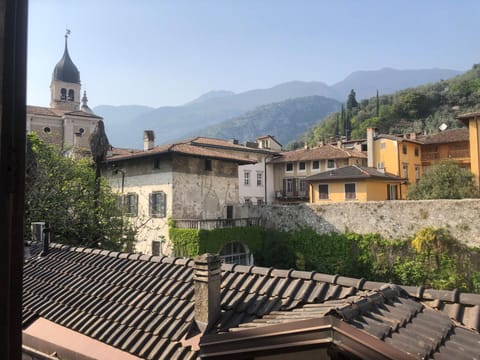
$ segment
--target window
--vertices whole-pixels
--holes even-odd
[[[208,171],[212,171],[212,160],[210,159],[205,159],[205,170]]]
[[[161,241],[152,241],[152,255],[155,256],[160,256],[161,254]]]
[[[377,162],[377,169],[384,169],[384,163],[382,162]]]
[[[263,172],[257,172],[257,186],[262,186],[263,184]]]
[[[417,183],[420,179],[420,166],[415,166],[415,177]]]
[[[402,177],[404,178],[408,178],[408,163],[403,163],[402,168]]]
[[[294,190],[294,179],[290,178],[289,179],[285,179],[285,185],[287,185],[283,188],[285,189],[287,193],[292,193]]]
[[[67,92],[65,88],[62,88],[60,94],[60,98],[62,101],[66,101],[67,99]]]
[[[247,204],[251,204],[251,199],[249,197],[245,197],[244,199],[244,203]]]
[[[270,147],[270,141],[268,139],[264,139],[263,141],[262,139],[262,147],[266,149],[269,149]]]
[[[393,185],[387,184],[387,199],[390,200],[396,200],[398,199],[397,190],[397,185]]]
[[[287,163],[286,166],[286,172],[293,172],[293,163]]]
[[[306,192],[307,188],[307,182],[305,180],[301,179],[299,181],[299,191],[302,192]]]
[[[318,170],[320,167],[320,161],[318,160],[314,160],[316,161],[312,161],[312,170]]]
[[[330,159],[328,160],[327,161],[327,168],[330,169],[335,168],[335,161]]]
[[[419,155],[419,147],[415,147],[414,154],[417,158]]]
[[[226,218],[229,219],[233,219],[233,206],[231,205],[227,205],[226,208]]]
[[[153,168],[156,169],[160,169],[160,165],[161,163],[160,158],[155,158],[153,162]]]
[[[231,242],[224,245],[220,251],[219,255],[223,262],[230,264],[251,265],[252,261],[249,250],[244,244],[234,241],[236,242]]]
[[[380,149],[383,150],[386,148],[386,143],[385,142],[381,142],[380,145]]]
[[[306,170],[306,162],[299,162],[298,165],[298,170],[303,172],[304,171]]]
[[[51,132],[51,128],[50,127],[46,127],[42,130],[46,133],[50,133]]]
[[[124,195],[123,199],[124,211],[126,216],[137,216],[138,214],[138,195],[135,193],[129,193],[125,195]]]
[[[166,217],[166,195],[164,192],[160,191],[158,192],[152,192],[149,196],[149,210],[150,216],[155,217]]]
[[[68,95],[68,101],[74,101],[74,90],[70,89],[69,88]]]
[[[402,145],[402,152],[405,156],[407,153],[407,146],[406,145]]]
[[[244,171],[244,185],[249,186],[250,184],[250,171]]]
[[[328,200],[329,198],[329,188],[328,184],[319,184],[319,199]]]
[[[345,189],[345,199],[348,200],[355,200],[356,198],[356,184],[354,183],[347,183],[344,185]]]

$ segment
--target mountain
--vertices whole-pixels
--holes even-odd
[[[351,132],[351,138],[365,138],[367,127],[375,127],[382,133],[392,134],[399,133],[422,132],[431,133],[438,132],[439,126],[445,124],[451,128],[462,126],[456,119],[459,114],[474,111],[480,110],[480,64],[476,64],[467,72],[449,79],[423,85],[360,101],[358,105],[345,113],[350,114]],[[329,115],[299,138],[305,140],[312,146],[322,139],[327,139],[334,136],[337,121],[342,115],[337,112]],[[341,134],[344,134],[343,125],[340,120],[339,125]],[[300,140],[296,145],[301,145]]]
[[[115,106],[105,105],[100,105],[93,108],[94,113],[103,117],[107,135],[111,144],[117,146],[123,142],[127,143],[127,141],[121,141],[127,137],[126,127],[132,119],[154,110],[154,108],[146,106],[136,105]]]
[[[213,90],[215,91],[210,91],[187,103],[184,105],[188,105],[203,102],[207,100],[228,96],[235,95],[235,93],[231,91],[221,90]]]
[[[303,133],[320,119],[324,118],[327,114],[339,110],[341,103],[335,100],[321,96],[310,96],[301,98],[289,99],[284,101],[261,106],[239,117],[225,121],[221,123],[190,134],[192,136],[207,136],[217,138],[229,139],[234,138],[243,142],[248,140],[252,140],[259,136],[269,134],[274,135],[280,143],[285,144],[294,139],[299,135]]]
[[[462,72],[453,70],[443,69],[402,70],[387,68],[371,71],[360,71],[354,72],[341,81],[331,86],[336,92],[342,96],[342,100],[345,100],[351,89],[355,90],[358,99],[365,99],[376,95],[377,88],[380,94],[388,94],[399,90],[417,86],[438,81],[442,79],[447,79],[461,74]]]
[[[154,109],[146,107],[127,106],[117,107],[97,107],[92,110],[98,114],[104,117],[110,142],[116,146],[142,148],[143,130],[150,129],[155,131],[157,144],[169,142],[185,137],[201,129],[218,124],[228,119],[236,118],[260,106],[290,99],[317,95],[335,99],[341,101],[345,101],[350,90],[354,88],[357,92],[357,98],[362,99],[363,94],[375,94],[377,89],[383,94],[390,89],[400,90],[406,87],[414,86],[420,82],[429,82],[447,78],[459,72],[448,70],[433,69],[429,70],[405,70],[384,69],[376,71],[364,71],[351,74],[344,80],[332,86],[316,81],[309,82],[301,81],[294,81],[283,83],[267,89],[257,89],[235,94],[224,90],[209,92],[182,106],[167,106]]]

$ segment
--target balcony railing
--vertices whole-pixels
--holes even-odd
[[[194,229],[200,229],[209,230],[221,228],[245,227],[260,226],[262,225],[260,218],[254,217],[248,218],[224,219],[205,219],[201,220],[195,219],[178,219],[174,220],[175,228]]]
[[[294,191],[290,192],[284,191],[277,191],[276,194],[277,199],[283,199],[281,198],[288,199],[295,199],[308,198],[308,196],[309,196],[307,191]]]

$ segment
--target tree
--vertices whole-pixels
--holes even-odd
[[[36,135],[32,134],[27,138],[25,213],[26,234],[29,234],[28,228],[31,222],[40,221],[48,222],[52,230],[52,241],[88,247],[121,250],[126,246],[127,239],[131,240],[132,236],[123,236],[132,230],[125,222],[115,197],[110,188],[104,179],[96,179],[94,165],[91,159],[76,160],[62,156],[57,149],[44,143]]]
[[[347,105],[346,103],[347,111],[350,112],[355,108],[358,107],[358,103],[356,99],[356,94],[354,90],[355,89],[352,89],[349,94],[347,100]]]
[[[449,160],[434,165],[428,170],[418,183],[411,186],[408,191],[407,198],[415,200],[424,199],[451,199],[474,198],[478,197],[478,191],[473,178],[473,174],[469,170],[462,168],[454,161]]]

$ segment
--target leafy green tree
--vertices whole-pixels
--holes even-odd
[[[445,161],[434,165],[427,171],[417,184],[410,186],[407,195],[408,199],[450,199],[473,198],[478,197],[478,191],[474,182],[473,175],[469,170],[462,168],[454,161]]]
[[[358,103],[356,99],[356,94],[354,90],[355,89],[352,89],[349,94],[347,99],[346,108],[347,106],[347,111],[351,112],[354,108],[358,107]]]
[[[91,159],[84,158],[80,160],[76,160],[62,156],[56,148],[46,144],[32,133],[27,140],[25,214],[26,234],[29,234],[28,228],[31,222],[40,221],[48,222],[52,230],[52,241],[89,247],[120,250],[127,246],[132,239],[132,230],[124,220],[122,214],[115,197],[105,180],[96,178],[94,165]]]

